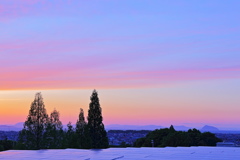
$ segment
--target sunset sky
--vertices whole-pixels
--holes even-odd
[[[86,116],[93,88],[98,91],[104,119],[104,124],[124,124],[145,125],[149,124],[167,126],[171,124],[176,125],[183,125],[191,127],[200,127],[206,124],[215,126],[221,129],[240,129],[240,9],[240,0],[221,1],[217,0],[190,1],[186,0],[171,1],[163,0],[97,0],[93,1],[79,0],[0,0],[0,124],[12,124],[25,121],[32,101],[36,92],[42,92],[48,114],[55,108],[61,113],[60,118],[65,125],[68,121],[75,123],[81,107],[83,108]]]

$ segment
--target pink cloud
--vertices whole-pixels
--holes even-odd
[[[162,86],[178,82],[196,80],[220,79],[231,78],[240,78],[240,67],[231,67],[227,68],[217,68],[185,70],[177,70],[155,71],[148,71],[126,72],[117,71],[105,70],[98,69],[94,70],[85,70],[80,68],[77,70],[72,71],[67,69],[62,68],[50,70],[44,70],[25,72],[25,71],[17,73],[16,72],[3,74],[1,80],[1,90],[22,89],[62,89],[101,88],[124,88],[147,87]]]
[[[206,56],[198,61],[188,62],[187,66],[177,62],[175,66],[163,65],[163,67],[156,65],[151,66],[151,62],[146,61],[148,58],[153,59],[157,56],[170,54],[174,55],[178,54],[177,50],[186,50],[189,43],[168,44],[152,45],[142,46],[136,45],[128,46],[124,49],[122,45],[110,46],[100,46],[101,42],[109,41],[109,38],[104,39],[90,39],[60,40],[34,41],[27,40],[6,42],[0,43],[0,51],[2,54],[0,61],[0,90],[23,89],[64,89],[87,88],[124,88],[147,87],[170,85],[180,82],[195,80],[224,79],[229,78],[239,78],[240,67],[232,65],[228,62],[225,64],[224,59],[220,59],[219,62],[206,61]],[[168,59],[170,63],[172,59]],[[194,43],[197,47],[197,43]],[[143,61],[143,63],[137,63]]]

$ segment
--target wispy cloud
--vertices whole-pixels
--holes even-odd
[[[138,14],[134,14],[131,5],[127,7],[124,13],[117,12],[110,7],[115,6],[120,6],[119,11],[124,9],[125,2],[99,2],[94,5],[90,3],[82,1],[12,0],[2,0],[0,3],[0,20],[11,20],[11,23],[4,23],[3,31],[0,30],[1,37],[0,40],[0,89],[26,89],[39,88],[43,89],[88,88],[100,87],[103,88],[140,87],[159,86],[181,82],[186,82],[192,80],[201,80],[239,78],[239,38],[236,33],[239,33],[238,26],[227,23],[230,26],[209,25],[203,22],[210,21],[213,17],[210,11],[209,18],[202,18],[199,14],[194,12],[194,14],[199,21],[196,25],[192,23],[192,19],[188,17],[182,12],[179,20],[174,17],[180,10],[173,11],[165,10],[159,13],[156,7],[152,13],[152,8],[145,8],[145,2],[138,6],[134,6]],[[85,5],[90,6],[91,10],[84,8]],[[186,18],[186,23],[178,23]],[[180,4],[169,5],[175,7]]]
[[[92,87],[101,88],[122,88],[149,87],[169,85],[181,82],[195,80],[223,79],[236,78],[240,78],[240,66],[233,67],[219,68],[196,69],[176,70],[160,70],[138,71],[124,72],[120,70],[102,69],[101,68],[103,64],[93,64],[96,66],[92,68],[87,66],[76,66],[72,68],[65,67],[58,64],[57,67],[46,66],[41,68],[29,70],[28,71],[24,70],[18,72],[2,73],[1,83],[1,87],[0,89],[4,90],[13,89],[69,89],[94,88]],[[91,63],[90,59],[88,63]]]
[[[138,46],[134,44],[122,49],[123,45],[99,45],[99,43],[106,43],[115,38],[96,39],[94,38],[90,39],[63,40],[29,41],[29,40],[5,42],[0,44],[0,52],[2,57],[0,60],[1,73],[0,82],[0,90],[23,89],[64,89],[87,88],[110,88],[149,87],[169,85],[181,82],[195,80],[223,79],[236,78],[240,78],[240,66],[235,58],[226,59],[226,51],[222,53],[223,57],[214,53],[213,48],[201,47],[202,51],[212,52],[211,56],[199,53],[195,49],[191,50],[192,54],[188,51],[189,45],[196,47],[204,46],[203,42],[197,43],[166,43],[155,45]],[[217,52],[221,54],[222,50]],[[128,36],[125,40],[129,40]],[[186,51],[183,55],[182,51]]]

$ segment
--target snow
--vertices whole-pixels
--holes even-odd
[[[175,147],[167,147],[165,148],[114,148],[98,150],[69,149],[49,150],[26,151],[20,150],[12,150],[0,152],[0,160],[4,159],[19,160],[44,160],[48,159],[55,160],[86,160],[193,160],[191,159],[198,160],[240,160],[240,147]]]

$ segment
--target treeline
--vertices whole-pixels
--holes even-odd
[[[0,151],[11,150],[9,149],[14,149],[14,147],[15,147],[17,142],[15,141],[4,139],[6,140],[0,140]]]
[[[186,147],[193,146],[216,146],[216,142],[221,142],[222,140],[216,137],[215,134],[208,132],[201,133],[199,130],[195,129],[190,129],[186,132],[182,131],[176,131],[173,126],[170,126],[170,128],[160,129],[155,130],[147,134],[146,137],[137,139],[134,144],[134,147],[153,147],[151,146],[160,147],[164,147],[169,146],[173,147],[182,146],[188,146]]]
[[[24,128],[19,132],[19,136],[18,141],[14,148],[17,149],[52,149],[75,148],[87,149],[94,148],[109,148],[108,140],[106,131],[102,122],[103,121],[102,112],[99,101],[98,94],[96,90],[94,90],[90,98],[91,102],[90,101],[88,113],[87,122],[85,120],[84,113],[83,109],[80,109],[80,113],[75,126],[73,126],[70,121],[64,131],[60,117],[59,113],[56,109],[49,115],[47,114],[41,93],[36,93],[35,98],[31,105],[26,121],[24,123]]]

